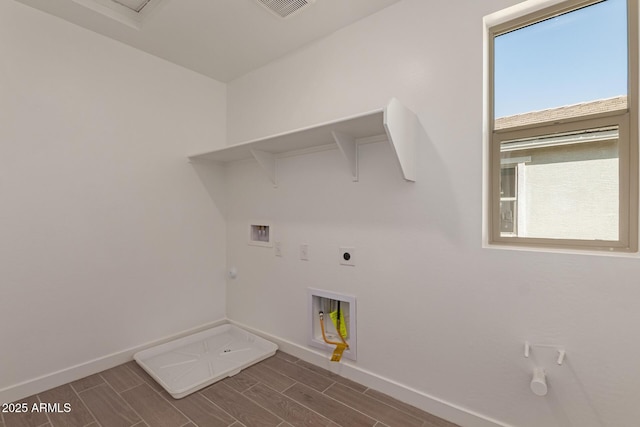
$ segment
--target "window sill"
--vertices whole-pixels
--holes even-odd
[[[640,252],[625,252],[610,250],[575,249],[542,247],[511,245],[499,243],[490,243],[485,240],[482,245],[483,249],[518,251],[544,253],[575,255],[599,256],[640,259]]]

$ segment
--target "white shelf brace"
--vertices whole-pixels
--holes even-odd
[[[358,148],[356,140],[350,135],[342,132],[332,131],[331,133],[335,141],[347,163],[350,169],[354,183],[358,181]]]
[[[256,160],[272,183],[274,187],[277,187],[276,176],[276,158],[274,154],[267,152],[259,150],[251,149],[250,151],[252,155]]]
[[[410,110],[401,104],[396,98],[392,98],[384,110],[383,124],[390,144],[395,154],[404,178],[407,181],[416,182],[416,140],[419,136],[418,134],[421,125],[416,115]]]

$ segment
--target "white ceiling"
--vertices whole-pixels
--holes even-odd
[[[139,30],[81,5],[81,0],[16,0],[81,26],[223,82],[229,81],[309,43],[333,32],[400,0],[319,0],[290,18],[284,19],[277,17],[253,0],[163,0],[145,15]]]

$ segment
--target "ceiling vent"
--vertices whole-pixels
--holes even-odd
[[[163,0],[72,0],[72,1],[121,23],[136,29],[141,29],[142,23],[148,16]]]
[[[255,0],[261,5],[276,15],[282,18],[288,18],[298,13],[302,10],[314,4],[316,0]]]
[[[113,1],[128,8],[137,13],[141,13],[139,12],[151,1],[149,0],[111,0]]]

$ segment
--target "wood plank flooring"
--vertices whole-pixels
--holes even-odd
[[[30,410],[26,413],[0,413],[0,427],[288,427],[293,426],[348,427],[458,427],[453,424],[388,396],[282,352],[250,367],[233,377],[228,378],[179,400],[175,400],[133,361],[22,400],[15,403],[27,403],[29,410],[35,405],[59,403],[59,410],[38,412]],[[64,412],[64,404],[70,404],[71,411]]]

